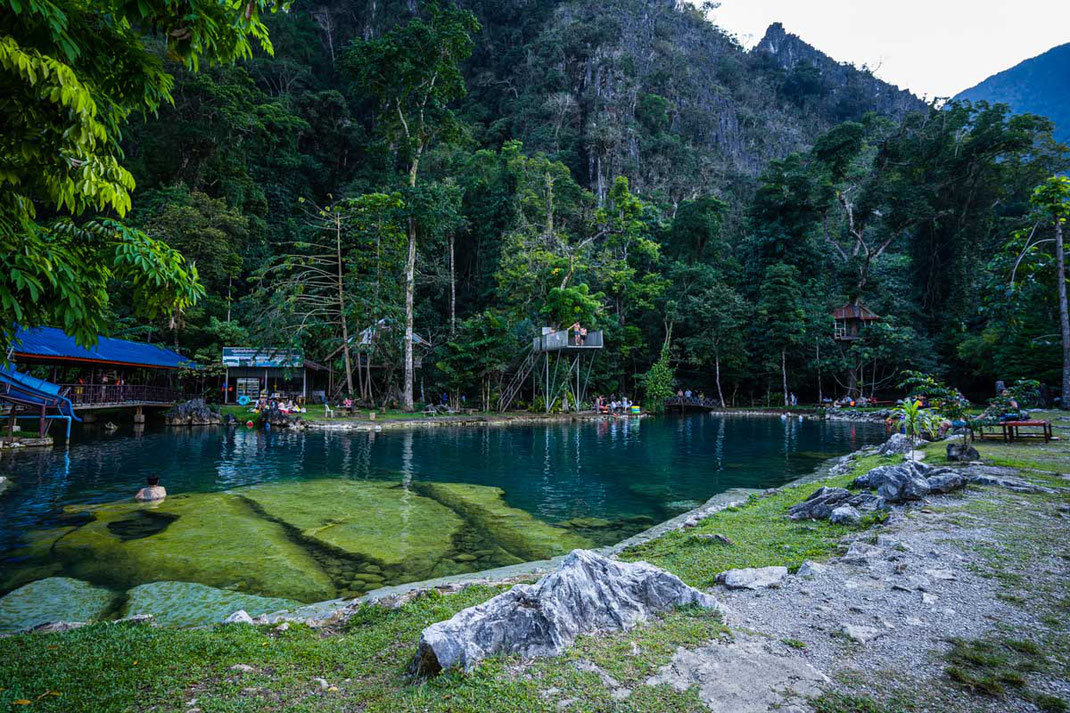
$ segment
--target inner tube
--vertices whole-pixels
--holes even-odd
[[[255,424],[254,423],[251,419],[246,422],[246,426],[249,428],[253,428]]]
[[[244,406],[250,403],[250,397],[246,395],[241,395],[237,400],[238,405]]]

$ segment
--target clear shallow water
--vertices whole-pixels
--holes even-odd
[[[77,524],[63,509],[129,499],[149,474],[158,474],[171,495],[228,491],[262,483],[283,490],[295,481],[310,481],[309,493],[331,479],[372,482],[340,484],[362,488],[378,484],[385,498],[411,491],[425,496],[432,483],[458,483],[502,488],[506,505],[536,517],[541,523],[505,514],[514,529],[562,523],[601,545],[700,504],[714,494],[736,487],[761,488],[778,486],[811,471],[824,460],[881,440],[885,430],[880,425],[767,418],[726,418],[697,413],[691,416],[484,428],[435,428],[374,433],[256,431],[239,428],[150,429],[136,437],[128,427],[110,435],[88,430],[75,434],[68,449],[6,453],[0,459],[0,472],[14,479],[15,487],[0,497],[0,591],[50,573],[100,581],[100,571],[87,577],[71,558],[101,556],[99,551],[67,553],[64,563],[42,571],[40,547],[32,563],[26,558],[35,532]],[[450,531],[455,542],[448,562],[468,570],[530,557],[531,547],[506,543],[497,527],[504,516],[496,512],[486,518],[436,493],[435,497],[465,519],[464,531]],[[324,564],[334,581],[332,593],[344,595],[425,575],[433,570],[392,569],[378,558],[360,555],[337,575],[334,561]],[[226,517],[199,523],[198,539],[223,545],[232,534]],[[388,539],[401,516],[387,509],[375,516],[362,500],[368,513],[360,527],[381,528]],[[111,535],[152,537],[154,525],[138,536],[141,519],[111,524]],[[370,571],[385,582],[339,583],[339,578]],[[267,513],[262,502],[252,502],[260,515],[277,518],[281,506],[269,497]],[[154,580],[151,571],[122,578],[121,588]],[[413,519],[404,536],[426,536],[427,522]],[[279,594],[259,586],[236,585],[232,588],[268,595]],[[510,552],[510,557],[486,555],[500,545]],[[383,483],[405,484],[406,490],[388,489]],[[485,488],[473,489],[485,500]]]

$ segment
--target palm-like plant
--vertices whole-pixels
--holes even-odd
[[[939,427],[939,417],[931,411],[923,408],[920,400],[906,399],[902,405],[893,410],[893,414],[898,417],[906,435],[910,440],[910,460],[914,461],[914,447],[917,441],[924,436],[934,433]]]

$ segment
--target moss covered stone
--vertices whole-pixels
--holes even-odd
[[[253,486],[237,491],[268,517],[294,528],[302,537],[338,554],[405,571],[408,578],[418,578],[432,569],[453,548],[453,537],[464,524],[458,515],[440,503],[390,482],[326,479]]]
[[[279,598],[258,596],[220,589],[196,583],[164,581],[137,586],[128,592],[124,616],[152,615],[158,623],[169,625],[208,625],[220,622],[235,611],[244,610],[252,616],[300,607],[300,602]]]
[[[506,505],[502,488],[456,483],[438,483],[422,482],[414,484],[414,488],[422,494],[439,502],[461,515],[474,527],[487,533],[490,538],[509,553],[524,560],[534,560],[543,559],[566,553],[577,548],[588,548],[593,545],[591,541],[567,529],[553,526],[538,519],[526,512]]]
[[[308,551],[293,541],[283,526],[259,516],[243,498],[227,493],[205,493],[173,496],[158,504],[123,502],[77,509],[92,515],[92,520],[57,540],[52,549],[70,574],[93,581],[111,583],[124,589],[149,582],[164,580],[198,582],[216,587],[252,593],[270,594],[306,602],[325,600],[335,595],[331,580]]]
[[[116,602],[117,596],[114,592],[78,580],[62,577],[51,577],[26,584],[0,598],[0,633],[8,633],[51,622],[89,622],[107,613]]]

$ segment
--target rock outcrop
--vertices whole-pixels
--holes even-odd
[[[204,399],[191,399],[191,400],[178,404],[164,414],[166,425],[177,426],[208,425],[217,425],[222,424],[223,420],[220,414],[209,406]]]
[[[911,439],[905,435],[900,433],[894,433],[889,438],[878,450],[879,455],[886,457],[897,455],[905,455],[911,452],[912,448]]]
[[[843,488],[827,487],[821,487],[809,496],[805,501],[789,508],[788,513],[789,517],[794,520],[813,519],[829,519],[835,509],[845,506],[849,506],[857,510],[871,512],[884,509],[885,503],[883,498],[864,493],[858,494]]]
[[[422,631],[414,664],[415,673],[430,676],[447,669],[470,669],[480,660],[496,654],[518,654],[525,657],[560,655],[580,634],[603,630],[628,629],[656,614],[674,607],[692,604],[725,611],[713,597],[685,584],[676,576],[643,562],[627,563],[609,559],[587,550],[575,550],[567,556],[556,570],[532,585],[520,584],[482,604],[463,610],[447,621],[433,624]]]

